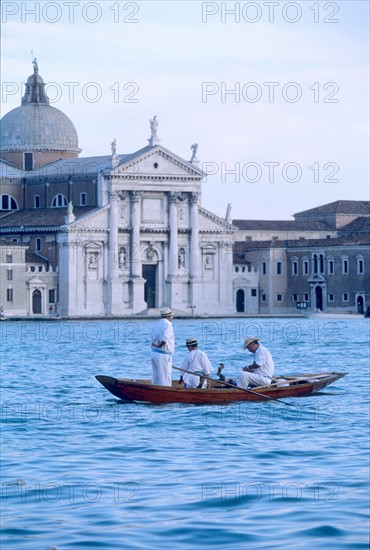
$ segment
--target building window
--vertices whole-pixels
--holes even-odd
[[[0,195],[1,199],[1,210],[7,210],[5,211],[12,210],[17,210],[18,206],[15,200],[12,196],[7,194]]]
[[[363,275],[364,273],[364,259],[362,257],[358,257],[357,260],[357,274],[359,275]]]
[[[246,266],[242,266],[242,272],[244,273],[246,268],[244,267]]]
[[[345,293],[344,291],[342,299],[344,303],[345,302],[348,302],[349,300],[349,295],[346,291]]]
[[[9,282],[10,281],[13,279],[13,270],[11,269],[7,269],[7,274],[6,278]]]
[[[34,208],[40,208],[40,197],[39,195],[35,195],[34,198]]]
[[[80,193],[80,206],[85,206],[87,203],[87,194],[85,192],[81,192],[83,193]]]
[[[318,273],[318,257],[315,253],[313,256],[313,273],[316,274]]]
[[[266,294],[261,294],[261,302],[266,302],[267,298]]]
[[[36,252],[40,252],[42,247],[41,246],[41,238],[36,238],[35,243],[35,250]]]
[[[333,293],[329,293],[328,296],[328,301],[330,302],[334,302],[334,295]]]
[[[283,300],[283,295],[280,293],[279,292],[276,296],[277,303],[278,302],[282,302]]]
[[[58,194],[53,198],[51,206],[55,208],[67,206],[67,200],[65,196],[61,194]]]
[[[294,302],[298,302],[298,295],[297,293],[293,293],[292,296],[292,301]]]
[[[27,171],[33,170],[34,168],[34,162],[33,153],[24,153],[24,169]]]
[[[278,261],[276,265],[276,271],[277,275],[281,275],[282,273],[282,262]]]
[[[13,255],[11,254],[6,254],[6,263],[13,263]]]
[[[298,261],[295,259],[293,259],[292,262],[292,274],[293,276],[297,276],[298,274]]]
[[[305,275],[309,275],[309,261],[306,259],[304,259],[303,262],[303,274]]]
[[[7,301],[9,302],[13,302],[13,290],[12,288],[8,288],[7,291]]]
[[[266,262],[262,262],[262,274],[265,275],[267,274],[267,266]]]
[[[239,268],[237,265],[235,268],[235,272],[239,272]]]
[[[319,264],[320,274],[324,274],[324,258],[323,254],[320,254],[319,259]]]
[[[49,304],[55,304],[56,298],[56,289],[49,289]]]
[[[349,273],[349,269],[348,258],[346,257],[342,257],[342,274],[347,274]]]
[[[328,262],[328,274],[330,275],[334,275],[334,261],[333,259],[329,259]]]
[[[251,291],[251,296],[253,297],[257,297],[257,290],[256,288],[252,288]]]
[[[303,301],[305,302],[309,302],[309,295],[308,293],[304,293],[303,296]]]

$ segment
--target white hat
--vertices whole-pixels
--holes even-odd
[[[259,341],[259,338],[251,336],[246,339],[244,343],[244,348],[246,348],[251,344]]]
[[[169,307],[165,307],[160,309],[160,313],[161,317],[167,317],[173,315],[171,309]]]

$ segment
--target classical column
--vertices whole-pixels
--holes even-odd
[[[109,242],[108,265],[108,278],[109,280],[118,278],[118,206],[119,198],[116,193],[111,193],[109,199],[110,206],[109,215]]]
[[[131,206],[131,236],[130,251],[131,273],[131,277],[141,277],[142,274],[141,269],[140,246],[140,193],[136,191],[132,191],[130,194]]]
[[[131,272],[130,291],[130,306],[133,313],[137,313],[145,311],[147,309],[147,305],[144,300],[144,288],[145,282],[142,276],[141,254],[140,243],[141,199],[142,193],[137,191],[130,191],[131,211],[131,230],[130,253],[130,268]]]
[[[194,192],[189,194],[190,209],[189,216],[189,223],[191,231],[190,236],[190,246],[189,269],[189,274],[190,278],[195,278],[199,277],[199,240],[198,217],[198,205],[199,193]]]
[[[177,193],[175,192],[168,193],[169,209],[169,227],[170,231],[169,248],[169,263],[168,274],[170,278],[177,275],[178,263],[177,264],[178,246],[178,238],[177,215],[177,207],[176,203],[177,199]]]

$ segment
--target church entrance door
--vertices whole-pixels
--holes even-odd
[[[146,280],[144,288],[144,300],[147,304],[147,308],[151,309],[156,307],[156,277],[157,265],[143,265],[143,278]]]
[[[40,290],[37,289],[33,291],[32,298],[32,310],[33,314],[41,314],[42,312],[42,296]]]
[[[244,312],[245,310],[245,293],[243,289],[238,289],[237,293],[236,294],[236,306],[237,312]]]

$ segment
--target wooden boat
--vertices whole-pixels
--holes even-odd
[[[122,400],[158,404],[180,403],[191,404],[225,404],[244,401],[253,402],[295,397],[301,397],[313,394],[326,387],[347,374],[339,372],[325,372],[313,374],[305,374],[297,376],[283,376],[275,377],[270,385],[255,387],[250,390],[245,390],[217,380],[210,380],[210,388],[184,388],[184,384],[174,380],[171,387],[152,385],[150,380],[126,379],[120,379],[103,375],[97,375],[96,379],[111,393]]]

